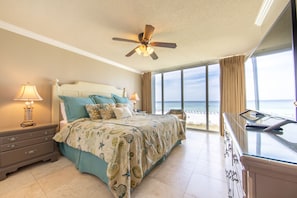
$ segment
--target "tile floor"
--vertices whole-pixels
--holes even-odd
[[[132,193],[132,198],[192,198],[222,198],[227,197],[227,188],[224,173],[223,140],[218,133],[211,133],[187,130],[187,140],[173,150],[169,157],[159,166],[152,171]],[[78,172],[72,162],[61,156],[57,162],[42,162],[22,168],[16,172],[9,174],[8,178],[0,182],[0,198],[6,198],[94,198],[113,198],[106,185],[94,176]]]

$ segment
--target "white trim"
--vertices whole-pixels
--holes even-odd
[[[0,20],[0,28],[32,39],[51,45],[60,48],[80,55],[85,56],[92,59],[109,64],[135,73],[143,73],[139,71],[127,66],[113,61],[97,55],[87,51],[78,48],[67,44],[39,34],[33,32],[19,27],[9,23]]]
[[[257,26],[261,26],[266,16],[270,9],[273,2],[273,0],[264,0],[262,4],[261,8],[256,19],[255,23]]]

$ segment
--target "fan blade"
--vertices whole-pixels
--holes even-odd
[[[154,52],[150,54],[151,58],[154,60],[158,59],[158,57],[156,53]]]
[[[112,40],[120,41],[131,42],[135,43],[139,43],[139,41],[138,41],[127,39],[115,37],[113,37]]]
[[[151,38],[155,28],[151,25],[147,25],[146,24],[145,29],[143,36],[143,41],[148,42],[149,42]]]
[[[138,34],[138,38],[139,42],[142,42],[144,37],[143,38],[144,33],[143,32]]]
[[[176,48],[177,47],[176,43],[161,42],[151,42],[150,45],[152,46],[161,47],[172,48]]]
[[[130,57],[132,55],[136,52],[136,49],[140,46],[138,46],[125,55],[126,57]]]

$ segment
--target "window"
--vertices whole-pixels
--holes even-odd
[[[154,76],[154,80],[155,86],[154,84],[155,89],[154,94],[154,101],[155,101],[153,105],[153,112],[156,114],[162,114],[162,76],[161,74],[157,74],[155,75]]]
[[[168,72],[164,73],[163,75],[164,81],[163,79],[164,85],[164,113],[166,113],[171,109],[181,109],[181,99],[182,101],[181,94],[181,72],[179,69],[178,71]]]
[[[159,114],[164,114],[171,109],[183,109],[187,115],[187,127],[197,129],[217,131],[219,130],[219,100],[220,96],[219,87],[219,67],[218,63],[213,65],[209,65],[190,68],[186,69],[167,72],[156,74],[154,76],[154,97],[155,109],[154,113]]]
[[[206,79],[206,67],[194,67],[196,68],[185,69],[184,72],[184,108],[187,115],[187,126],[190,128],[195,128],[202,129],[206,130]]]
[[[220,69],[219,64],[215,64],[213,65],[209,65],[208,68],[208,102],[209,100],[208,109],[208,113],[209,119],[208,123],[209,126],[209,130],[214,131],[219,131],[219,127],[220,119],[219,115],[220,109]]]
[[[257,56],[253,57],[247,61],[246,66],[246,78],[247,100],[247,108],[254,109],[271,114],[275,114],[295,119],[295,107],[293,104],[295,96],[295,86],[293,57],[291,49],[286,51],[273,53],[267,55]]]

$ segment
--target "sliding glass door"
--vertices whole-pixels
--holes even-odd
[[[208,107],[208,129],[212,131],[219,131],[219,125],[220,119],[219,115],[220,109],[220,69],[219,64],[208,65],[208,102],[209,100]]]
[[[180,109],[182,108],[181,103],[182,105],[181,88],[181,71],[179,70],[177,71],[167,72],[163,74],[163,79],[164,87],[163,91],[164,95],[163,100],[164,107],[164,111],[165,115],[170,109]]]
[[[184,109],[187,115],[187,127],[190,128],[194,128],[206,130],[206,67],[194,67],[196,68],[191,68],[183,70],[184,74]]]
[[[160,72],[159,74],[155,74],[153,79],[154,83],[154,92],[152,92],[153,94],[153,100],[154,102],[152,106],[153,108],[153,112],[156,114],[163,114],[163,101],[162,103],[163,99],[162,92],[163,88],[162,79],[162,75]]]
[[[213,65],[208,65],[161,73],[155,74],[154,77],[154,108],[155,108],[153,112],[157,114],[166,114],[171,109],[183,109],[187,115],[187,128],[191,128],[204,130],[219,131],[219,86],[219,67],[218,63]]]

